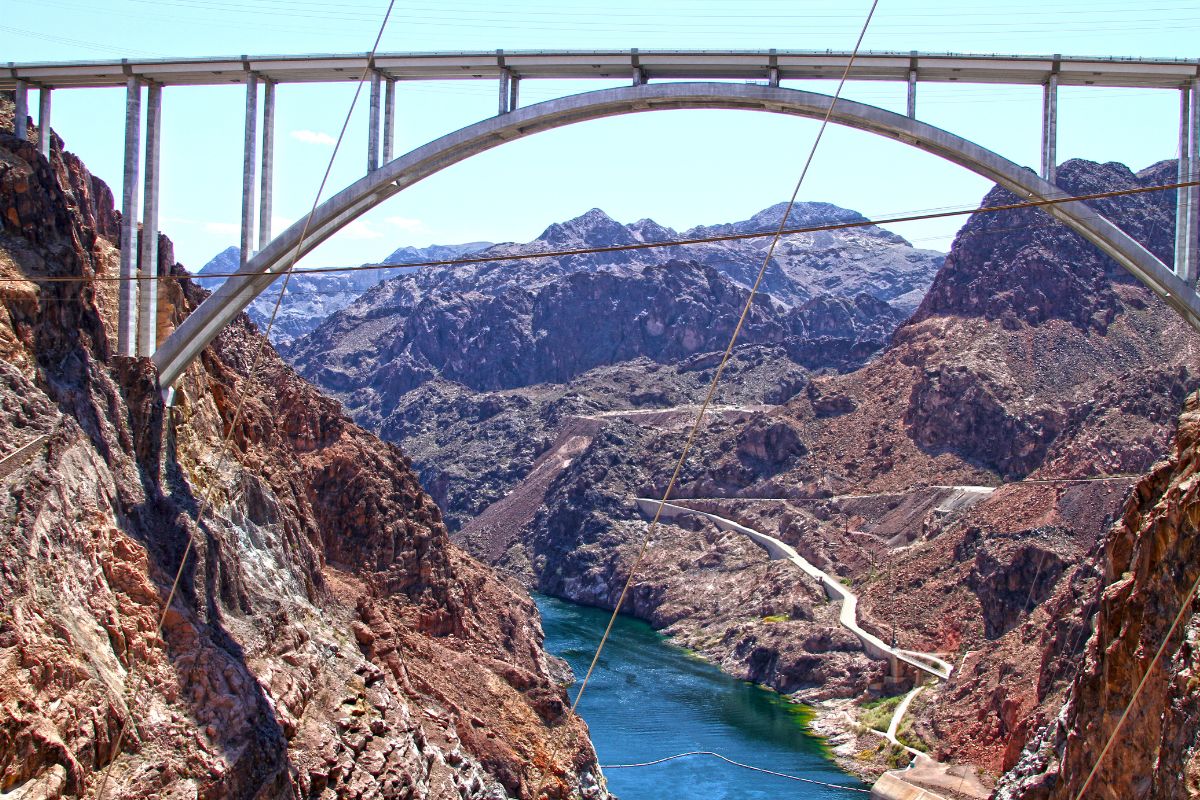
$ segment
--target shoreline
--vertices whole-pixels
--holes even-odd
[[[855,703],[853,698],[828,700],[815,703],[803,701],[763,684],[737,677],[722,669],[720,665],[699,652],[678,643],[672,635],[653,628],[647,621],[631,614],[622,613],[620,616],[644,625],[679,657],[689,661],[698,661],[718,672],[726,679],[754,687],[769,696],[772,705],[778,705],[789,717],[800,734],[810,741],[820,759],[844,775],[862,782],[869,788],[879,776],[890,767],[859,759],[858,737],[852,732],[851,726],[857,723],[845,711]],[[530,592],[536,603],[540,596],[577,607],[612,613],[610,609],[606,609],[542,592]],[[546,654],[555,659],[562,659],[561,655],[548,649]],[[573,673],[572,686],[578,682],[578,676]]]

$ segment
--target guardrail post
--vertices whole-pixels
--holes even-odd
[[[130,76],[127,81],[126,115],[120,246],[120,280],[118,300],[118,316],[117,347],[118,355],[131,357],[136,355],[138,277],[137,273],[138,187],[139,160],[141,145],[141,83],[137,77]]]
[[[138,277],[139,300],[137,352],[139,356],[152,356],[157,347],[158,243],[158,231],[162,85],[151,84],[147,91],[145,162],[145,172],[143,192],[143,223],[140,238],[140,267]]]

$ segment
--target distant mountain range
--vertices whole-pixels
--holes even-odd
[[[434,245],[422,248],[408,246],[397,249],[381,262],[395,267],[332,273],[305,274],[302,270],[295,273],[289,282],[286,296],[271,332],[271,341],[278,346],[286,344],[314,328],[329,315],[344,308],[365,291],[382,281],[411,270],[401,265],[420,262],[449,260],[473,253],[491,246],[490,242],[472,242],[458,245]],[[215,256],[198,271],[197,283],[211,291],[221,285],[226,278],[204,278],[206,274],[226,274],[238,271],[241,249],[232,245]],[[277,301],[277,292],[266,291],[246,309],[252,320],[264,329]]]

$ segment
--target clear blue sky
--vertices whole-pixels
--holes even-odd
[[[478,240],[528,240],[551,223],[598,206],[625,223],[647,216],[677,228],[744,218],[789,196],[817,123],[748,112],[680,111],[628,116],[578,125],[511,143],[441,173],[381,206],[305,260],[311,266],[378,260],[398,246]],[[870,3],[866,0],[674,0],[563,3],[555,0],[415,0],[397,3],[381,51],[595,48],[850,49]],[[247,0],[0,0],[0,54],[15,62],[177,56],[366,51],[373,40],[387,1]],[[882,0],[863,47],[868,50],[1200,57],[1200,9],[1193,0],[995,2],[991,0]],[[162,229],[176,241],[178,258],[193,269],[238,238],[244,88],[232,87],[169,87],[164,93]],[[989,187],[981,178],[913,149],[864,133],[831,127],[800,197],[833,202],[872,215],[976,204]],[[1178,92],[1068,88],[1060,90],[1060,161],[1073,157],[1125,162],[1136,170],[1177,153]],[[283,86],[278,90],[276,232],[307,212],[354,89],[344,86]],[[1037,165],[1040,131],[1040,89],[924,84],[919,91],[918,116],[1028,165]],[[60,90],[54,94],[53,127],[95,172],[120,192],[124,90]],[[401,85],[397,107],[397,154],[496,112],[496,86],[490,82]],[[366,103],[363,97],[335,166],[330,194],[360,176],[365,168]],[[851,83],[845,96],[902,112],[905,92],[900,84]],[[945,250],[961,221],[951,220],[895,227],[918,245]],[[525,81],[521,87],[522,105],[607,84]],[[802,88],[831,92],[833,87],[809,83]]]

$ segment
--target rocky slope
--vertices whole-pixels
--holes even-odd
[[[385,282],[288,348],[287,356],[305,376],[345,403],[356,419],[391,441],[405,441],[427,486],[456,528],[513,488],[558,436],[564,419],[580,414],[688,402],[712,372],[711,353],[724,347],[763,256],[764,239],[679,248],[594,254],[420,272]],[[783,242],[763,284],[776,294],[761,294],[742,334],[742,347],[722,402],[751,405],[782,402],[803,388],[808,370],[845,369],[860,363],[881,347],[941,263],[940,255],[914,249],[892,234],[870,227],[793,236]],[[574,220],[552,225],[534,242],[493,246],[485,254],[500,255],[663,240],[680,235],[647,220],[624,226],[595,209]],[[773,230],[783,209],[778,205],[740,223],[691,229],[685,237]],[[815,202],[794,208],[789,224],[798,227],[829,221],[862,219],[855,213]]]
[[[865,625],[911,649],[944,652],[960,669],[916,710],[915,730],[940,757],[973,762],[994,775],[1015,764],[1028,736],[1057,715],[1087,635],[1099,575],[1088,560],[1137,478],[1167,450],[1180,403],[1195,383],[1199,339],[1122,270],[1070,231],[1031,210],[976,216],[965,226],[924,302],[887,348],[860,370],[768,386],[775,354],[748,368],[741,395],[736,378],[721,402],[737,407],[713,417],[683,473],[678,495],[714,499],[725,514],[760,525],[857,587]],[[430,484],[456,513],[469,517],[470,501],[489,498],[497,470],[474,469],[492,454],[497,465],[536,472],[537,486],[521,488],[461,530],[463,542],[550,593],[611,608],[645,527],[629,498],[661,491],[683,437],[688,401],[685,363],[711,370],[716,358],[697,355],[686,361],[599,368],[563,386],[512,390],[469,394],[426,383],[423,414],[394,415],[397,436],[458,442],[425,451],[448,473],[461,467],[465,493]],[[734,673],[812,699],[856,693],[879,675],[854,642],[844,642],[812,588],[737,539],[709,528],[664,526],[635,584],[628,607]],[[1167,259],[1173,236],[1173,194],[1155,193],[1103,201],[1102,211]],[[1175,168],[1166,162],[1136,175],[1119,165],[1070,162],[1060,169],[1060,182],[1071,191],[1157,184]],[[981,484],[999,488],[979,502],[964,502],[944,486]],[[535,447],[519,464],[505,442],[508,432]],[[484,434],[472,437],[458,419],[482,419]],[[997,189],[983,204],[1011,201]],[[760,407],[766,392],[776,392],[773,409]],[[623,390],[638,399],[619,403],[612,397]],[[437,433],[423,426],[422,415],[436,420]]]
[[[1079,657],[1082,661],[1060,713],[1036,735],[1017,766],[1007,775],[997,796],[1006,800],[1044,800],[1075,797],[1087,790],[1085,796],[1135,798],[1186,798],[1200,795],[1200,701],[1196,675],[1200,665],[1195,646],[1200,620],[1195,603],[1195,585],[1200,574],[1196,471],[1200,464],[1200,395],[1190,395],[1169,457],[1138,483],[1125,503],[1121,517],[1107,535],[1091,562],[1097,577],[1086,600],[1096,609],[1092,632]],[[1090,776],[1111,737],[1114,742],[1089,783]],[[1051,641],[1047,659],[1060,649]],[[1144,677],[1146,682],[1140,694],[1134,695]]]
[[[294,274],[288,283],[287,295],[280,307],[270,334],[272,345],[284,346],[315,328],[325,318],[349,305],[363,293],[380,282],[406,272],[400,265],[458,258],[489,247],[491,243],[474,242],[452,246],[434,245],[425,248],[405,247],[397,249],[380,263],[397,266],[340,273]],[[230,247],[215,256],[198,271],[196,281],[201,286],[211,291],[224,282],[224,278],[203,277],[212,274],[222,275],[236,272],[240,265],[240,248]],[[247,309],[247,315],[264,331],[275,309],[281,279],[268,290],[254,300]]]
[[[645,356],[660,364],[717,349],[729,333],[763,257],[766,239],[659,250],[637,250],[489,264],[465,269],[432,269],[384,283],[290,348],[287,355],[303,374],[345,400],[357,419],[377,426],[391,413],[398,396],[437,376],[459,382],[477,391],[568,381],[586,370]],[[915,250],[898,237],[874,227],[799,235],[784,241],[766,276],[761,305],[744,336],[748,343],[784,343],[791,359],[812,369],[858,363],[878,348],[911,307],[912,295],[922,292],[941,260],[940,254]],[[550,226],[537,240],[523,245],[498,245],[483,252],[493,256],[666,240],[679,235],[646,219],[626,227],[594,209],[579,218]],[[742,223],[689,230],[684,236],[767,230],[777,226],[783,208],[777,205]],[[788,223],[795,226],[859,217],[855,213],[822,204],[801,204]]]
[[[112,767],[106,797],[226,798],[529,797],[544,775],[551,797],[606,797],[584,725],[565,716],[565,692],[552,680],[533,604],[450,544],[438,509],[421,489],[404,455],[347,420],[338,407],[295,376],[269,349],[255,379],[247,374],[262,340],[245,321],[229,327],[180,381],[176,406],[164,409],[149,361],[113,357],[115,283],[45,281],[51,277],[103,278],[115,274],[117,221],[110,191],[56,142],[51,163],[11,136],[11,103],[0,99],[0,428],[3,434],[0,509],[0,791],[25,798],[97,796],[102,770]],[[169,239],[161,238],[159,274],[177,276],[160,285],[160,335],[203,296],[173,261]],[[180,591],[164,615],[162,603],[182,560]],[[219,456],[221,438],[232,428],[228,457]],[[113,741],[124,724],[129,726],[118,754]]]

